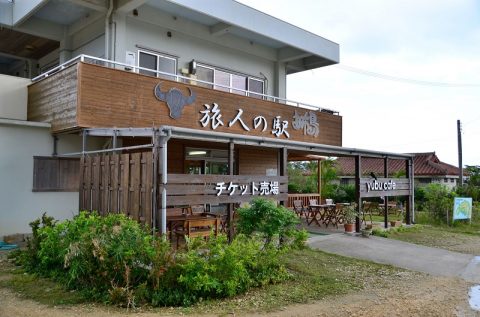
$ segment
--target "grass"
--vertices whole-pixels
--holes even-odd
[[[331,296],[343,294],[353,291],[358,291],[366,288],[387,286],[389,278],[397,275],[401,270],[388,266],[334,255],[309,249],[292,252],[283,258],[292,277],[289,281],[252,290],[243,295],[228,299],[203,301],[191,307],[183,308],[144,308],[162,313],[195,314],[203,313],[226,314],[233,312],[273,311],[292,304],[309,302]],[[57,284],[49,280],[26,274],[16,268],[12,273],[12,264],[0,267],[0,275],[8,275],[8,279],[1,278],[0,287],[7,287],[17,292],[22,296],[50,306],[82,303],[82,297],[75,292],[69,292]]]
[[[37,276],[25,273],[20,269],[15,269],[10,266],[12,265],[3,265],[0,269],[0,287],[9,288],[22,297],[34,300],[42,304],[53,306],[78,304],[84,302],[83,297],[77,292],[67,290],[59,284],[48,279],[37,277]]]
[[[477,216],[473,219],[471,224],[465,221],[458,221],[450,225],[432,220],[427,213],[421,212],[416,212],[416,222],[423,224],[410,229],[403,228],[399,230],[393,230],[387,234],[381,233],[379,235],[394,239],[417,244],[446,249],[452,251],[476,255],[480,254],[480,221]]]

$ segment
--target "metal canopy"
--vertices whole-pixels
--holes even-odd
[[[168,136],[172,138],[194,140],[208,141],[226,143],[233,142],[234,144],[249,145],[276,148],[286,148],[292,150],[297,150],[310,152],[318,155],[339,156],[358,156],[382,158],[403,159],[412,159],[414,155],[408,154],[404,154],[343,147],[311,143],[261,137],[209,131],[204,131],[193,129],[170,126],[162,126],[157,128],[91,128],[83,130],[86,136],[129,137],[152,137],[156,132],[159,135]]]

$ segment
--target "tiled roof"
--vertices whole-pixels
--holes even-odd
[[[459,168],[449,164],[440,161],[434,152],[429,152],[425,153],[412,153],[414,156],[414,172],[415,176],[434,176],[457,175],[459,174]],[[362,173],[367,175],[372,172],[381,177],[383,176],[384,168],[384,163],[383,159],[366,157],[361,160]],[[338,176],[355,176],[355,159],[352,157],[339,157],[337,160]],[[405,172],[405,161],[390,159],[388,168],[390,175],[401,171]]]

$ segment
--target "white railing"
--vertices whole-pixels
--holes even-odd
[[[258,96],[265,100],[271,101],[297,107],[311,110],[315,110],[332,114],[339,115],[338,111],[309,104],[269,95],[236,88],[211,82],[188,77],[180,75],[146,68],[142,67],[96,57],[83,54],[71,59],[60,65],[51,69],[32,79],[33,82],[39,81],[52,75],[64,69],[69,66],[79,62],[85,62],[100,65],[111,68],[115,68],[115,66],[120,66],[125,70],[130,70],[134,72],[145,71],[159,75],[175,78],[175,81],[179,81],[183,80],[188,83],[193,81],[197,83],[209,85],[216,88],[218,87],[228,89],[232,91],[240,92],[247,96]]]

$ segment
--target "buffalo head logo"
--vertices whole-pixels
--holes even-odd
[[[155,88],[154,91],[155,96],[158,100],[166,102],[168,107],[170,111],[170,118],[177,119],[181,117],[182,113],[184,107],[194,102],[196,98],[196,94],[188,87],[190,93],[189,97],[184,96],[180,90],[176,88],[172,88],[167,92],[162,92],[160,87],[161,83],[158,83]]]

